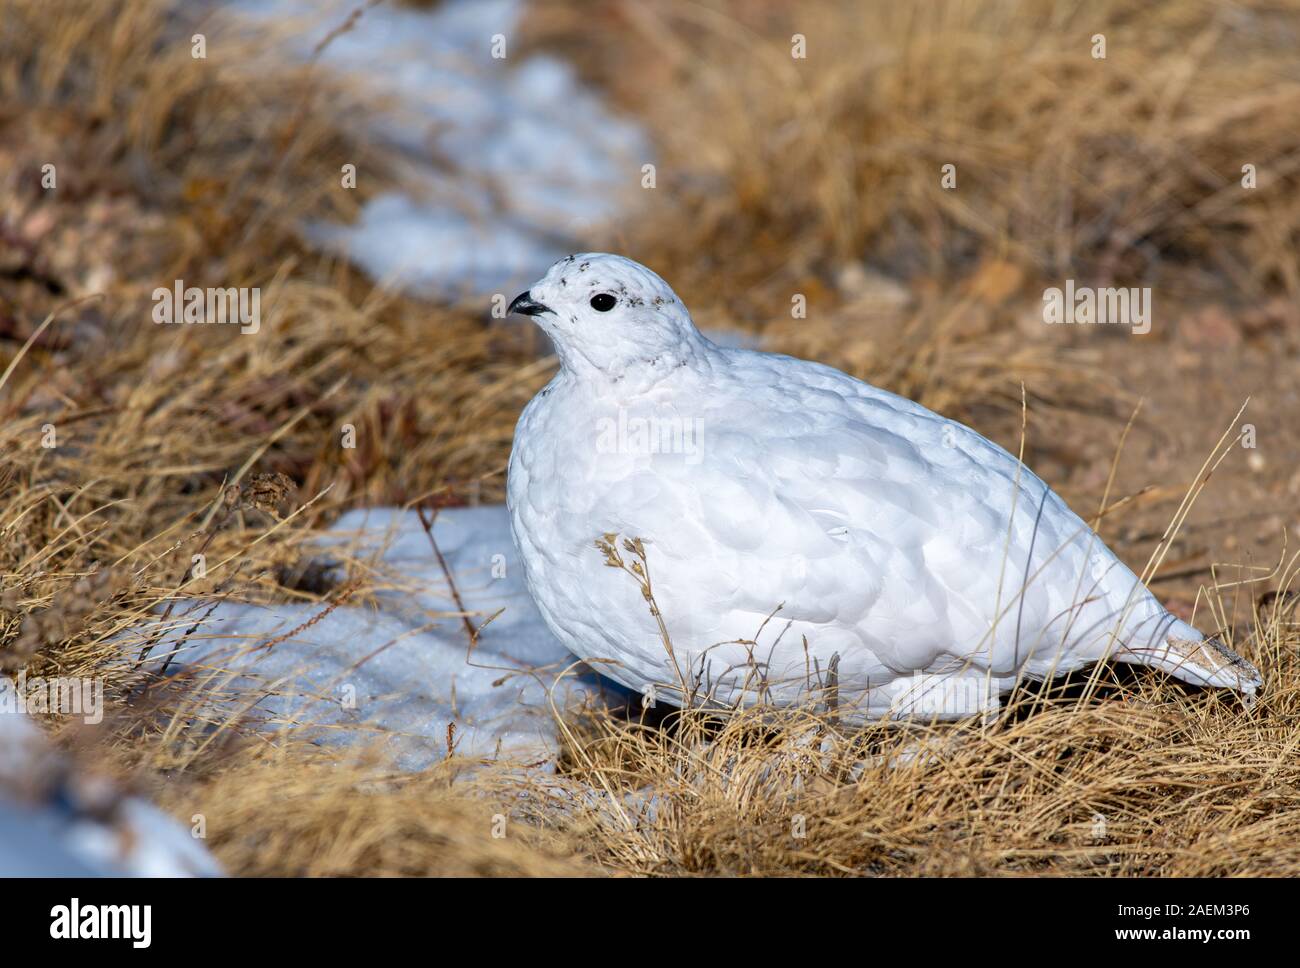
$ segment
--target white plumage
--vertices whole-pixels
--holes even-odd
[[[967,427],[824,365],[771,354],[715,346],[697,331],[684,305],[657,274],[623,257],[592,253],[564,258],[512,305],[551,335],[562,365],[554,379],[527,405],[516,428],[507,497],[528,586],[550,628],[569,649],[624,685],[669,699],[723,704],[833,702],[846,717],[964,716],[984,708],[1023,678],[1047,678],[1106,658],[1155,666],[1188,681],[1253,693],[1261,680],[1249,663],[1170,614],[1063,501],[1010,454]],[[639,559],[623,542],[639,538],[666,638],[635,574],[609,564],[597,544],[608,534],[628,569]]]

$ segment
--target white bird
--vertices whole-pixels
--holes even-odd
[[[991,710],[1022,679],[1043,680],[1106,659],[1155,667],[1189,682],[1254,693],[1262,680],[1249,662],[1170,613],[1065,502],[1011,454],[960,423],[817,362],[713,344],[696,329],[684,304],[656,273],[621,256],[591,253],[566,257],[509,307],[530,317],[553,339],[561,366],[556,376],[528,404],[518,421],[509,468],[508,506],[529,589],[549,627],[569,650],[628,687],[676,703],[727,705],[821,703],[847,718],[960,717]]]

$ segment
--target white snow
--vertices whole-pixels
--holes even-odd
[[[216,876],[222,872],[205,847],[180,824],[138,797],[125,796],[103,777],[94,776],[53,748],[37,725],[23,712],[0,712],[0,876],[83,876],[98,875],[155,877]]]
[[[583,86],[567,63],[543,54],[521,55],[518,27],[525,4],[520,0],[450,0],[425,10],[382,5],[366,10],[350,29],[331,40],[318,63],[378,96],[388,106],[371,121],[371,136],[407,162],[408,190],[373,197],[354,226],[315,224],[307,228],[309,240],[354,260],[373,277],[425,296],[466,296],[501,291],[506,283],[526,281],[564,252],[580,247],[587,233],[618,214],[639,189],[642,165],[651,160],[648,140],[638,125],[611,113],[597,95]],[[269,25],[294,24],[295,33],[284,41],[292,55],[306,60],[318,43],[358,6],[356,0],[238,0],[227,7],[241,17]],[[494,36],[504,37],[505,58],[493,58]]]
[[[584,702],[623,701],[622,690],[592,674],[555,640],[543,623],[524,586],[504,507],[446,508],[435,518],[434,535],[475,628],[500,612],[481,632],[474,650],[443,571],[416,513],[389,509],[350,512],[338,521],[319,550],[341,562],[350,560],[383,575],[376,608],[345,604],[304,628],[327,607],[315,604],[257,605],[192,601],[175,610],[149,660],[156,670],[167,653],[176,653],[169,670],[197,671],[214,702],[228,694],[234,706],[247,706],[249,691],[265,696],[250,713],[267,729],[286,723],[313,727],[321,742],[358,743],[383,738],[401,767],[415,771],[447,757],[448,724],[454,725],[454,753],[549,767],[561,741],[550,703],[562,710]],[[157,623],[134,629],[124,647],[137,650],[157,629]],[[203,621],[198,633],[184,635],[197,619]]]
[[[315,550],[339,564],[339,575],[359,567],[378,590],[374,607],[343,604],[307,627],[327,606],[296,604],[270,606],[191,600],[176,607],[147,663],[156,672],[170,656],[167,674],[185,678],[205,716],[242,709],[246,722],[270,730],[298,723],[317,741],[333,744],[385,743],[400,767],[415,771],[446,758],[449,723],[457,757],[491,758],[543,770],[552,769],[561,738],[550,704],[571,714],[577,704],[625,703],[627,693],[584,667],[553,638],[526,592],[503,506],[443,509],[432,530],[467,612],[477,628],[493,615],[473,650],[443,570],[416,513],[390,509],[351,512],[339,520]],[[221,872],[204,847],[182,826],[139,798],[113,795],[115,807],[109,820],[77,805],[79,778],[31,720],[21,713],[0,714],[0,875],[127,874],[142,876],[214,875]],[[156,622],[135,628],[121,638],[126,656],[133,656],[161,627]]]

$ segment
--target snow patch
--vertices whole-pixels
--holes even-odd
[[[203,845],[176,821],[141,799],[125,795],[105,778],[93,775],[62,755],[25,713],[11,711],[0,714],[0,876],[124,876],[157,877],[216,876],[223,872]]]
[[[372,198],[354,225],[308,225],[309,241],[350,258],[375,278],[424,296],[472,296],[497,291],[505,282],[527,284],[564,253],[580,248],[587,233],[618,214],[638,188],[642,165],[651,159],[648,139],[638,124],[610,113],[598,95],[584,87],[569,64],[544,54],[520,55],[518,26],[525,6],[521,0],[449,0],[426,10],[383,5],[367,9],[349,30],[333,38],[318,62],[392,105],[371,121],[371,136],[408,160],[409,189]],[[255,23],[295,22],[308,25],[286,41],[293,55],[308,60],[317,44],[355,9],[357,0],[237,0],[227,8]],[[492,57],[494,44],[505,43],[505,58]]]
[[[450,735],[456,756],[498,758],[538,766],[552,767],[561,739],[552,709],[626,702],[626,694],[582,665],[550,634],[526,589],[504,506],[444,509],[437,517],[432,531],[466,611],[461,613],[417,513],[390,509],[359,510],[343,515],[320,544],[320,553],[340,562],[349,561],[381,574],[375,607],[292,604],[270,606],[189,601],[176,608],[163,627],[157,622],[135,628],[124,645],[133,653],[160,631],[164,632],[148,659],[153,669],[182,670],[195,676],[214,703],[227,696],[267,729],[287,725],[310,727],[320,742],[344,745],[382,739],[401,767],[416,771],[446,758]],[[481,631],[472,652],[462,613]],[[250,706],[249,693],[263,697]]]

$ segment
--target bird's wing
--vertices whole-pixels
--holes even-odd
[[[980,666],[1015,670],[1049,633],[1062,642],[1065,628],[1104,624],[1115,610],[1116,589],[1131,590],[1136,579],[1048,487],[1006,451],[962,425],[820,364],[742,351],[729,354],[729,368],[706,375],[707,388],[685,391],[660,404],[699,426],[698,454],[661,456],[647,472],[624,478],[614,515],[628,531],[652,523],[656,553],[672,561],[664,591],[699,615],[720,615],[717,634],[734,634],[736,622],[757,622],[780,605],[779,620],[853,632],[885,666],[896,671],[942,668],[946,661],[995,648]],[[707,586],[718,600],[698,600],[693,593]]]

